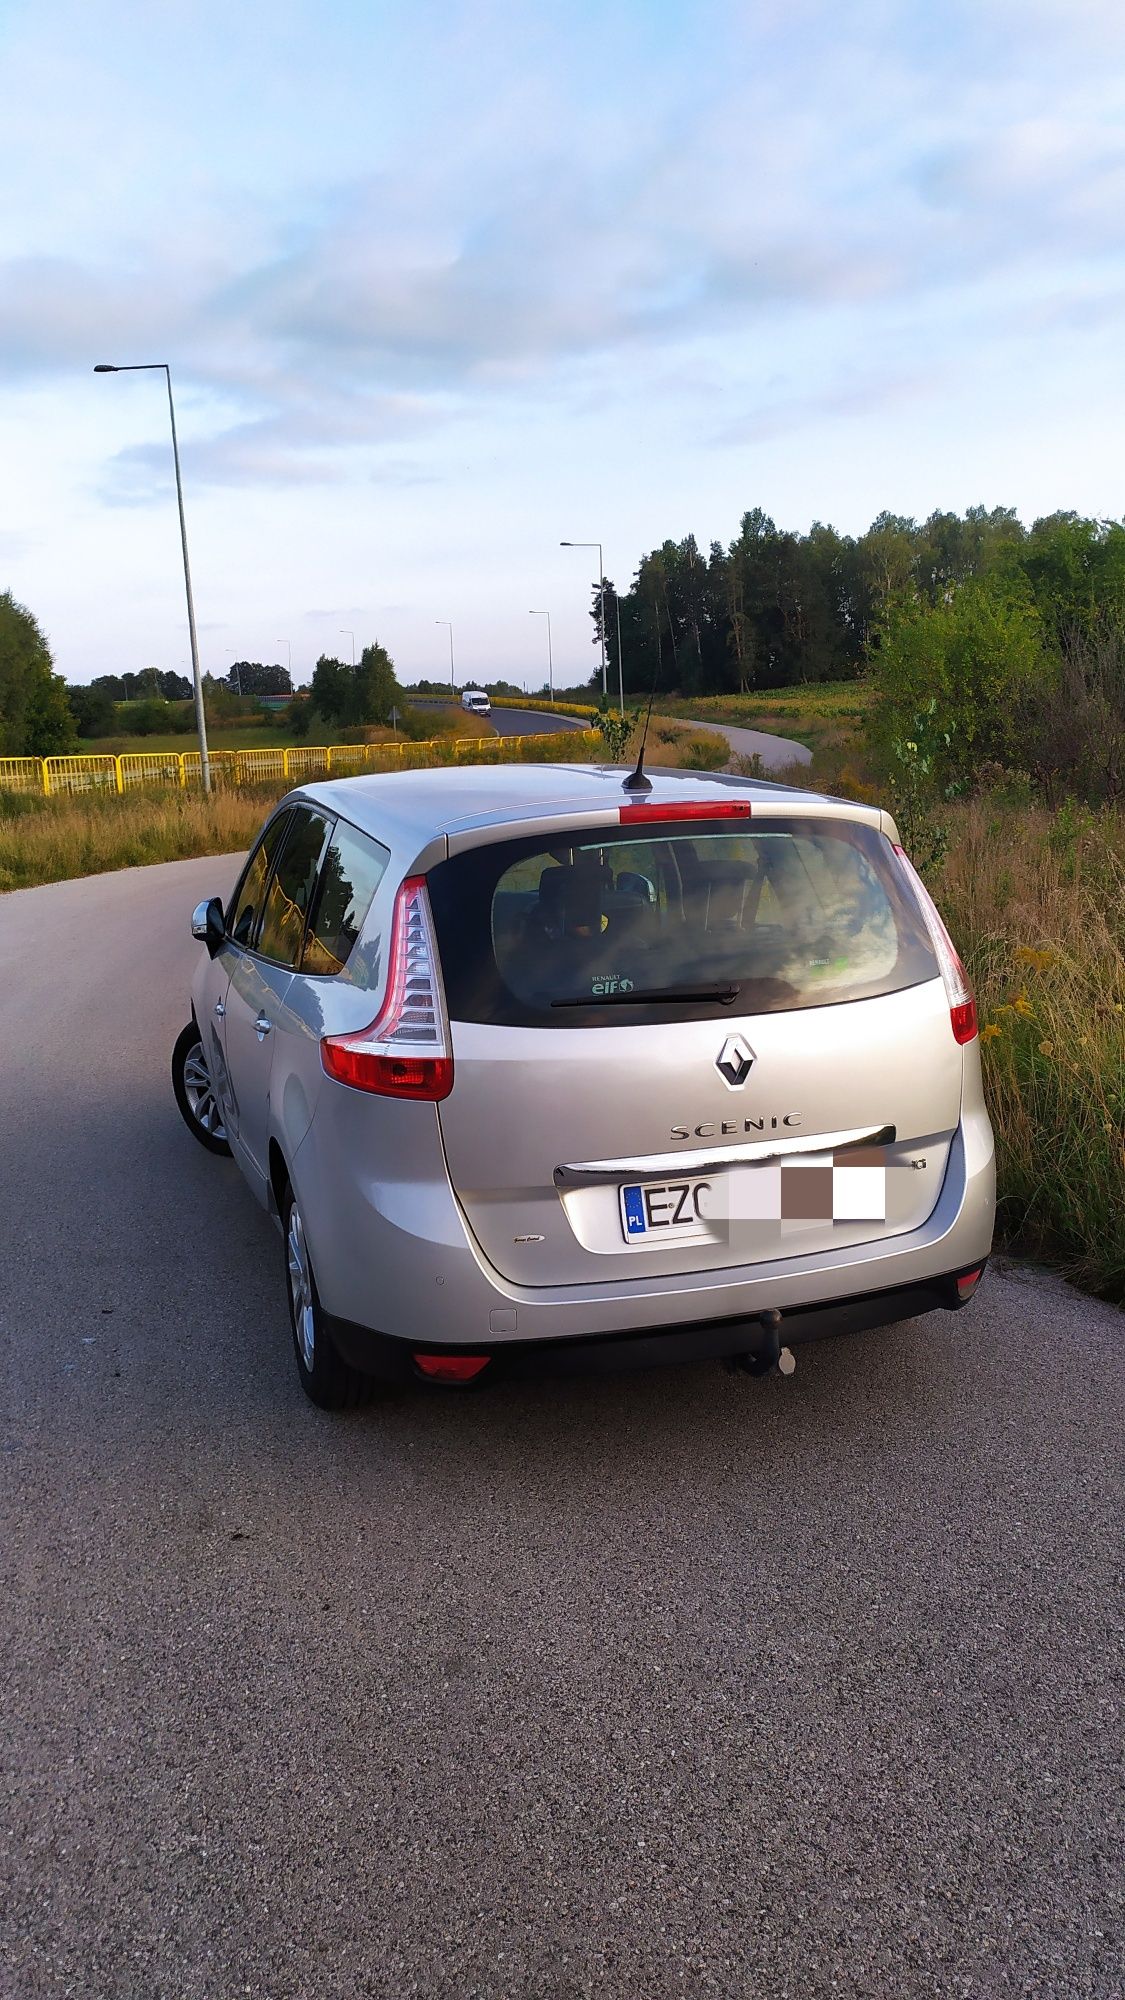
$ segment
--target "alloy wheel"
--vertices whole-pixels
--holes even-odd
[[[290,1209],[287,1239],[287,1260],[292,1314],[301,1359],[306,1372],[312,1373],[315,1359],[315,1315],[312,1286],[312,1277],[302,1223],[295,1201]]]
[[[226,1141],[226,1134],[222,1116],[201,1043],[193,1047],[184,1061],[183,1070],[184,1094],[193,1117],[202,1130],[211,1138]]]

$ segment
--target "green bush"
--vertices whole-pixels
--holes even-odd
[[[128,728],[131,734],[146,736],[166,733],[176,728],[172,706],[163,699],[153,698],[128,705]]]

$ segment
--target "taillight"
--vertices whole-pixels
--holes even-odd
[[[437,1381],[463,1382],[471,1380],[481,1373],[489,1363],[491,1356],[466,1354],[436,1354],[414,1353],[413,1359],[418,1371],[428,1378]]]
[[[660,804],[652,802],[623,804],[619,809],[619,820],[623,825],[641,822],[661,822],[678,820],[745,819],[751,816],[751,804],[749,800],[695,801]]]
[[[963,1274],[954,1279],[959,1302],[964,1303],[972,1296],[980,1282],[984,1269],[983,1265]]]
[[[894,849],[911,883],[934,949],[949,1002],[951,1025],[955,1041],[962,1046],[977,1034],[976,1004],[966,971],[934,902],[921,878],[900,844],[893,843]]]
[[[368,1028],[353,1033],[321,1037],[321,1057],[324,1070],[333,1079],[354,1088],[386,1096],[437,1101],[447,1096],[453,1085],[453,1060],[449,1051],[439,985],[438,964],[424,876],[404,880],[397,893],[391,925],[389,974],[383,1008]]]

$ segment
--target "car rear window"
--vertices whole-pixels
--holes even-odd
[[[939,976],[928,934],[883,836],[868,826],[841,820],[795,819],[753,826],[649,825],[641,838],[627,830],[531,838],[479,847],[442,863],[428,877],[451,1018],[464,1020],[573,1028],[811,1008],[894,992]]]

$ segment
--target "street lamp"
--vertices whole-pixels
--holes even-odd
[[[449,631],[451,686],[451,695],[455,696],[453,626],[451,621],[435,620],[436,624],[447,626]]]
[[[291,641],[287,639],[276,639],[275,644],[286,644],[288,651],[288,668],[290,679],[292,683],[292,654]]]
[[[355,634],[347,628],[338,628],[341,636],[349,636],[351,641],[351,661],[354,674],[356,664],[355,659]]]
[[[559,545],[565,547],[597,548],[599,557],[599,627],[601,651],[601,670],[603,699],[607,693],[607,668],[604,613],[604,563],[601,543],[594,541],[579,542],[567,540],[562,540]],[[620,705],[623,713],[623,696]]]
[[[197,726],[200,750],[202,790],[205,794],[211,791],[211,783],[203,695],[189,563],[181,477],[169,364],[95,364],[94,373],[139,372],[162,370],[166,375],[184,570]]]
[[[553,706],[554,701],[553,684],[553,667],[550,614],[549,610],[543,611],[532,610],[528,615],[544,615],[547,620],[549,679],[550,699]]]

